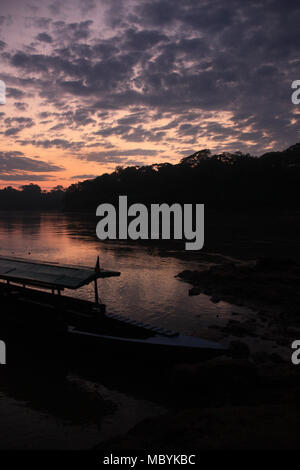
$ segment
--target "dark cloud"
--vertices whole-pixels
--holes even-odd
[[[31,174],[27,173],[21,174],[1,174],[0,172],[0,180],[5,181],[31,181],[29,182],[36,181],[50,181],[54,179],[52,176],[40,174]]]
[[[70,126],[74,126],[76,128],[90,124],[94,124],[97,122],[92,118],[90,117],[91,113],[91,110],[87,108],[77,108],[73,111],[69,111],[61,113],[58,115],[59,121],[63,121],[66,125]]]
[[[93,133],[95,135],[99,135],[106,138],[114,135],[122,137],[125,141],[130,142],[153,141],[153,142],[161,140],[165,134],[165,132],[155,132],[147,130],[140,125],[133,127],[129,125],[123,124],[119,124],[121,125],[109,127],[105,127]]]
[[[24,102],[15,102],[14,105],[17,110],[21,111],[25,111],[28,107],[28,105]]]
[[[128,142],[139,142],[143,141],[158,142],[162,140],[165,135],[165,132],[155,132],[149,131],[140,126],[137,127],[132,129],[133,130],[122,137]]]
[[[241,144],[241,150],[254,149],[258,151],[271,143],[274,148],[286,147],[298,139],[298,120],[291,122],[295,108],[291,102],[291,82],[298,78],[300,38],[299,32],[300,4],[292,0],[284,3],[278,0],[228,1],[164,0],[114,1],[102,0],[101,5],[106,7],[103,17],[111,30],[102,32],[94,14],[97,3],[92,0],[86,0],[75,5],[81,15],[91,12],[76,22],[66,21],[67,9],[62,2],[46,2],[53,18],[36,17],[36,38],[49,44],[45,53],[46,48],[11,51],[6,47],[2,55],[19,76],[8,88],[8,95],[21,102],[26,88],[34,89],[45,105],[54,105],[55,113],[42,112],[41,119],[54,121],[50,130],[63,132],[67,128],[84,130],[85,126],[94,126],[94,132],[86,130],[86,134],[75,143],[63,138],[52,139],[39,137],[29,141],[34,145],[45,148],[80,149],[86,145],[93,146],[99,136],[103,139],[116,136],[126,142],[158,142],[166,144],[172,139],[179,152],[189,144],[196,145],[198,140],[208,138],[220,148]],[[7,132],[18,132],[18,125],[11,125]],[[123,117],[113,115],[115,111],[122,111]],[[164,119],[164,123],[156,123],[160,119]]]
[[[136,20],[139,24],[155,26],[163,26],[167,25],[171,23],[176,19],[178,6],[179,2],[175,1],[156,1],[141,2],[135,9],[136,16]]]
[[[75,175],[70,178],[72,179],[79,180],[90,179],[97,178],[95,177],[100,175],[86,174],[78,174],[80,175]]]
[[[5,136],[10,137],[8,136],[13,136],[18,134],[24,129],[33,127],[35,124],[32,118],[25,117],[21,116],[22,117],[9,117],[5,118],[3,122],[5,126],[7,126],[6,130],[3,132]]]
[[[53,34],[55,34],[56,38],[60,43],[65,42],[72,44],[77,41],[87,40],[91,33],[90,28],[94,22],[92,20],[88,20],[77,22],[69,23],[61,20],[59,21],[52,22]]]
[[[190,124],[181,124],[178,129],[177,132],[178,135],[181,136],[191,135],[194,136],[198,134],[200,129],[199,126]]]
[[[117,121],[119,125],[133,125],[138,123],[147,121],[149,119],[146,114],[147,113],[140,112],[136,112],[138,113],[133,113],[122,118],[118,119],[118,121]]]
[[[127,135],[131,129],[131,126],[123,125],[118,125],[120,126],[106,127],[95,132],[94,131],[94,135],[99,135],[103,137],[109,137],[114,135],[121,136]]]
[[[22,127],[12,127],[4,131],[4,135],[7,137],[17,135],[22,129]]]
[[[36,37],[37,40],[41,42],[50,43],[54,42],[53,41],[52,37],[48,34],[44,32],[43,33],[39,33]]]
[[[49,112],[47,111],[43,111],[45,112],[40,112],[38,116],[42,119],[45,119],[52,116],[54,113]]]
[[[146,49],[150,49],[162,41],[165,41],[169,38],[157,30],[149,30],[139,31],[130,27],[125,33],[124,49],[144,51]]]
[[[80,159],[90,161],[101,163],[121,163],[125,162],[125,163],[129,164],[128,157],[133,157],[137,156],[142,159],[146,157],[153,156],[157,155],[157,150],[149,149],[135,148],[137,149],[121,150],[116,149],[104,151],[98,151],[82,154],[77,155]]]
[[[7,176],[10,175],[17,176],[18,173],[22,172],[34,172],[38,173],[49,172],[54,172],[63,170],[63,168],[54,164],[48,162],[44,162],[36,158],[31,158],[27,157],[21,152],[6,152],[0,151],[0,173],[2,180],[5,175]],[[24,173],[20,176],[26,176]]]
[[[73,141],[69,141],[65,139],[60,139],[56,138],[58,139],[54,139],[34,140],[36,139],[30,140],[18,140],[18,142],[22,145],[32,145],[46,149],[53,148],[59,148],[64,150],[73,149],[80,149],[84,144],[84,142],[79,141],[75,142]]]
[[[8,87],[6,89],[6,93],[7,97],[11,97],[15,99],[25,98],[25,94],[22,90],[14,88]]]
[[[13,123],[17,123],[21,125],[26,128],[31,127],[34,125],[34,122],[32,118],[22,116],[16,117],[9,117],[4,120],[4,123],[8,125],[12,125]]]
[[[52,132],[55,131],[60,131],[64,129],[65,129],[66,125],[65,127],[65,124],[55,124],[57,125],[53,126],[48,130]]]

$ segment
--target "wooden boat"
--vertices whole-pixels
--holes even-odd
[[[182,335],[177,332],[154,326],[119,315],[106,312],[106,306],[99,302],[97,279],[105,277],[120,276],[119,272],[101,269],[98,257],[95,269],[82,266],[63,265],[13,258],[0,257],[0,296],[2,306],[0,318],[0,338],[4,336],[13,344],[20,344],[24,339],[27,345],[35,344],[35,352],[39,347],[49,349],[50,357],[59,356],[63,350],[73,355],[75,351],[78,358],[83,359],[89,353],[96,362],[100,354],[111,360],[133,359],[138,360],[181,361],[200,360],[224,353],[227,349],[220,344],[196,337]],[[92,282],[94,283],[95,293],[95,302],[60,295],[64,289],[77,289]],[[44,290],[50,289],[52,294]],[[9,343],[7,350],[9,356]]]

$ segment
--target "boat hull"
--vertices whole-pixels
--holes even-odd
[[[79,359],[86,360],[87,357],[93,358],[97,357],[106,361],[126,361],[130,360],[134,362],[198,362],[203,360],[207,360],[220,355],[226,354],[226,348],[218,343],[203,340],[199,338],[180,335],[173,338],[166,338],[160,335],[155,336],[147,340],[139,340],[110,336],[86,333],[86,332],[70,328],[68,335],[68,341],[72,350],[76,349],[76,354]]]
[[[60,298],[44,292],[20,288],[6,288],[2,287],[1,300],[6,313],[0,316],[0,338],[7,342],[7,364],[50,361],[62,362],[75,359],[80,362],[93,363],[118,361],[177,362],[191,362],[203,360],[219,355],[226,354],[226,348],[219,344],[194,337],[184,336],[177,333],[154,327],[117,315],[105,314],[91,302],[65,297]]]

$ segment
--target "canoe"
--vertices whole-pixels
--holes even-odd
[[[96,284],[97,278],[117,275],[121,273],[100,269],[99,265],[96,271],[86,267],[63,266],[23,260],[4,259],[0,260],[0,276],[5,282],[0,282],[0,298],[2,306],[0,318],[0,339],[7,339],[7,364],[10,357],[20,358],[19,349],[22,344],[22,351],[31,350],[36,358],[46,357],[59,359],[66,355],[76,356],[78,360],[87,360],[87,356],[96,363],[104,357],[110,361],[134,360],[187,362],[205,359],[226,353],[226,347],[218,343],[193,336],[188,336],[119,315],[107,313],[105,305],[99,304]],[[95,302],[59,295],[63,288],[76,289],[91,282],[95,282]],[[37,288],[57,289],[59,296]]]

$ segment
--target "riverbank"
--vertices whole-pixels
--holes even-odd
[[[211,296],[213,302],[226,301],[234,305],[243,305],[252,309],[257,312],[252,318],[244,319],[234,318],[221,330],[226,334],[232,334],[238,337],[251,336],[275,341],[279,346],[290,347],[291,342],[300,335],[300,296],[298,288],[300,280],[300,264],[292,260],[285,259],[260,258],[250,262],[232,262],[228,261],[221,264],[210,266],[198,271],[186,270],[178,274],[178,278],[193,285],[189,292],[193,295],[200,295],[204,293]]]
[[[196,365],[177,366],[170,373],[170,381],[169,386],[172,405],[167,413],[162,416],[144,420],[124,435],[118,437],[97,447],[102,450],[137,450],[154,451],[158,449],[163,451],[172,450],[198,451],[228,449],[232,450],[249,449],[297,449],[299,442],[297,430],[300,414],[298,399],[300,390],[300,370],[292,364],[273,362],[269,359],[258,365],[251,359],[241,360],[223,357]]]
[[[95,217],[75,215],[2,213],[1,232],[2,254],[75,264],[94,266],[99,253],[102,265],[122,272],[121,278],[103,282],[103,299],[111,311],[129,316],[136,320],[178,330],[183,333],[223,342],[231,346],[232,358],[221,358],[216,362],[177,366],[158,376],[157,370],[150,373],[147,368],[145,381],[137,373],[136,382],[121,377],[114,371],[107,379],[107,391],[104,395],[116,405],[115,389],[122,389],[130,384],[130,390],[124,389],[124,400],[117,404],[126,426],[120,428],[120,414],[112,413],[108,418],[112,429],[109,441],[106,433],[95,431],[87,446],[101,441],[106,449],[111,445],[117,448],[159,448],[182,442],[182,446],[205,448],[231,447],[256,446],[255,428],[262,429],[261,446],[288,446],[293,440],[293,416],[298,417],[297,398],[299,394],[298,367],[291,363],[291,341],[298,338],[297,311],[292,308],[297,299],[288,295],[288,289],[299,253],[299,225],[296,213],[292,215],[256,214],[215,214],[211,219],[207,212],[206,223],[205,248],[197,252],[188,252],[175,245],[128,242],[98,242],[95,232]],[[204,272],[201,283],[173,276],[186,271]],[[288,319],[283,329],[280,313],[287,309],[278,307],[276,296],[291,304]],[[39,405],[40,400],[37,393],[30,404],[22,404],[25,413]],[[263,257],[275,259],[275,266],[263,269]],[[80,298],[92,299],[95,293],[83,287]],[[99,377],[92,377],[90,387],[97,387],[103,380],[102,372]],[[157,402],[164,407],[164,416],[154,417]],[[144,414],[144,396],[152,403]],[[78,382],[85,383],[85,370],[79,373]],[[298,280],[295,276],[293,287],[296,296]],[[50,436],[45,433],[43,439],[46,444]],[[138,419],[130,420],[141,409]],[[291,259],[283,269],[284,259]],[[98,414],[99,426],[104,419]],[[14,440],[15,447],[19,447],[19,441]],[[37,427],[36,436],[42,432]],[[32,428],[32,419],[27,419]],[[263,293],[267,294],[267,305]],[[142,389],[137,397],[137,389]],[[75,441],[74,434],[70,441]]]
[[[300,415],[298,398],[300,391],[300,366],[293,365],[291,359],[292,352],[291,345],[295,339],[300,339],[300,297],[298,289],[300,278],[300,264],[292,260],[261,258],[250,261],[233,261],[225,257],[216,257],[213,264],[196,271],[186,270],[178,274],[178,278],[190,285],[190,295],[209,295],[215,303],[226,301],[232,304],[232,319],[222,326],[212,319],[211,328],[218,339],[223,339],[230,347],[229,356],[222,356],[216,359],[192,365],[178,365],[169,371],[168,385],[170,394],[169,412],[164,415],[143,421],[127,433],[105,444],[107,448],[123,450],[136,449],[140,450],[157,449],[211,450],[228,449],[298,449],[297,425]],[[234,305],[242,305],[252,309],[248,316],[236,314]]]

